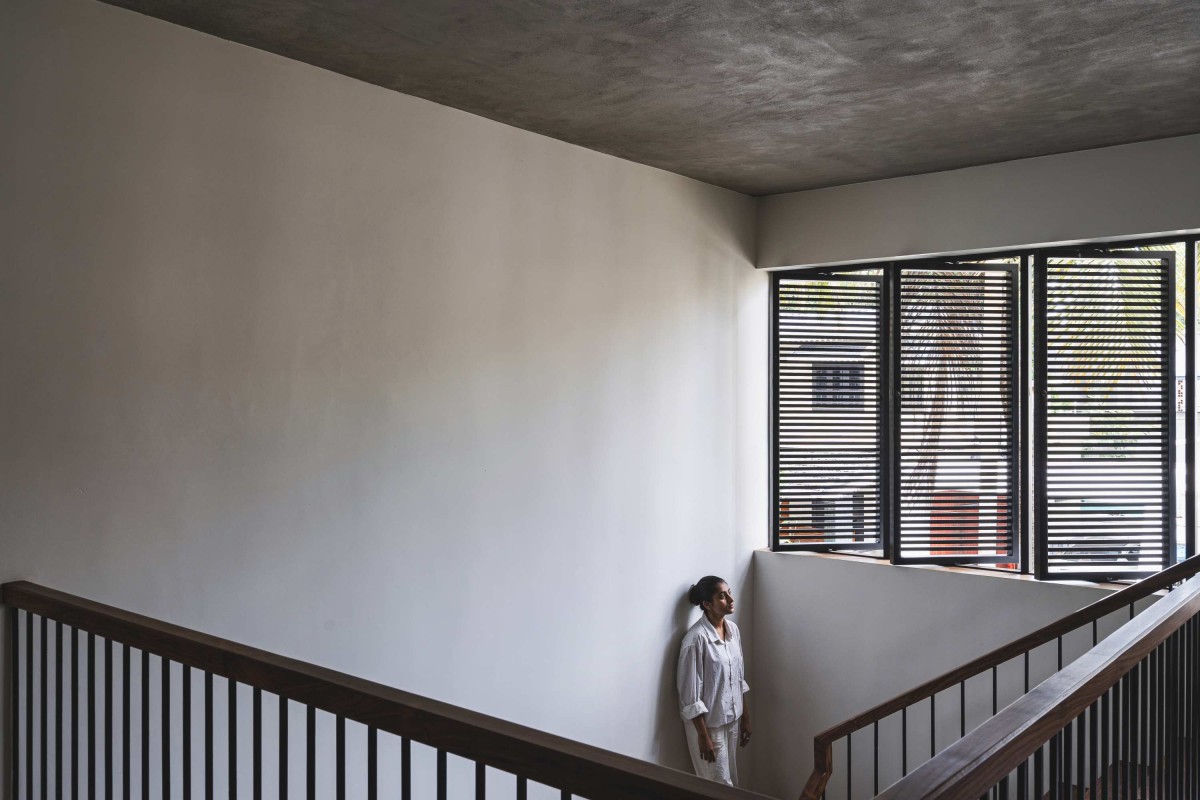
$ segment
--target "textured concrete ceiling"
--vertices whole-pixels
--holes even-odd
[[[277,54],[593,149],[756,195],[869,180],[1200,132],[1200,0],[500,0],[109,0],[118,5]]]

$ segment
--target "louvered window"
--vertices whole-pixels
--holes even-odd
[[[1037,515],[1037,571],[1042,576],[1108,578],[1132,577],[1160,570],[1173,559],[1175,375],[1173,357],[1175,322],[1175,261],[1171,252],[1114,251],[1040,257],[1037,393],[1043,398],[1037,422],[1038,481],[1042,488]]]
[[[899,458],[896,562],[998,563],[1015,561],[1016,395],[1016,264],[953,264],[940,269],[899,269],[898,403]]]
[[[772,547],[778,549],[855,550],[902,563],[971,564],[1036,573],[1041,578],[1130,579],[1153,573],[1197,552],[1200,438],[1196,380],[1200,362],[1198,235],[1135,242],[785,272],[772,275]]]
[[[775,462],[774,503],[778,544],[798,549],[877,549],[881,547],[881,418],[882,312],[880,276],[862,275],[802,279],[782,278],[775,283]]]

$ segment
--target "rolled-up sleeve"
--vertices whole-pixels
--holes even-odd
[[[750,688],[747,682],[743,678],[741,682],[741,690],[743,694],[749,692]]]
[[[681,648],[677,671],[677,685],[679,697],[681,717],[685,720],[690,720],[709,711],[702,699],[703,688],[701,650],[694,642]]]

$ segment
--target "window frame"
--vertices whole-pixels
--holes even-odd
[[[1041,309],[1035,299],[1035,279],[1048,257],[1165,245],[1183,245],[1183,316],[1185,369],[1167,377],[1173,382],[1181,376],[1185,383],[1183,458],[1174,458],[1177,440],[1171,440],[1170,483],[1176,486],[1176,469],[1186,469],[1182,490],[1173,492],[1175,508],[1183,507],[1182,519],[1173,516],[1171,539],[1184,541],[1183,556],[1195,555],[1197,548],[1197,368],[1197,250],[1200,246],[1200,233],[1127,237],[1050,247],[1026,247],[950,256],[879,260],[835,266],[797,267],[771,270],[768,321],[768,501],[770,505],[768,543],[771,551],[829,552],[871,557],[897,564],[896,521],[899,503],[898,481],[899,435],[896,394],[899,347],[899,270],[943,267],[1016,257],[1016,376],[1016,458],[1014,528],[1014,559],[1019,573],[1047,580],[1107,580],[1111,577],[1101,573],[1049,575],[1037,567],[1039,553],[1034,541],[1040,487],[1036,486],[1037,465],[1046,457],[1034,451],[1035,416],[1042,404],[1035,401],[1034,339]],[[783,278],[814,278],[844,276],[871,270],[880,271],[881,348],[884,365],[881,375],[882,410],[879,443],[882,486],[880,517],[882,546],[870,551],[846,549],[835,544],[789,544],[780,542],[779,465],[780,442],[777,412],[780,395],[778,338],[780,283]],[[937,562],[943,565],[997,571],[993,565]],[[1164,559],[1167,565],[1174,563],[1179,549],[1173,547]],[[1168,340],[1173,349],[1178,332]]]

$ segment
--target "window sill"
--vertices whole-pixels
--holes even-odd
[[[759,552],[767,553],[776,557],[792,557],[826,559],[865,563],[887,568],[943,571],[974,575],[1005,580],[1011,580],[1041,583],[1033,575],[1001,571],[992,569],[930,564],[893,564],[883,559],[849,554],[800,551],[773,551],[768,548],[759,548]],[[1125,588],[1131,584],[1080,580],[1056,579],[1052,583],[1056,585],[1098,588],[1115,591]],[[1159,592],[1160,596],[1166,592]]]

